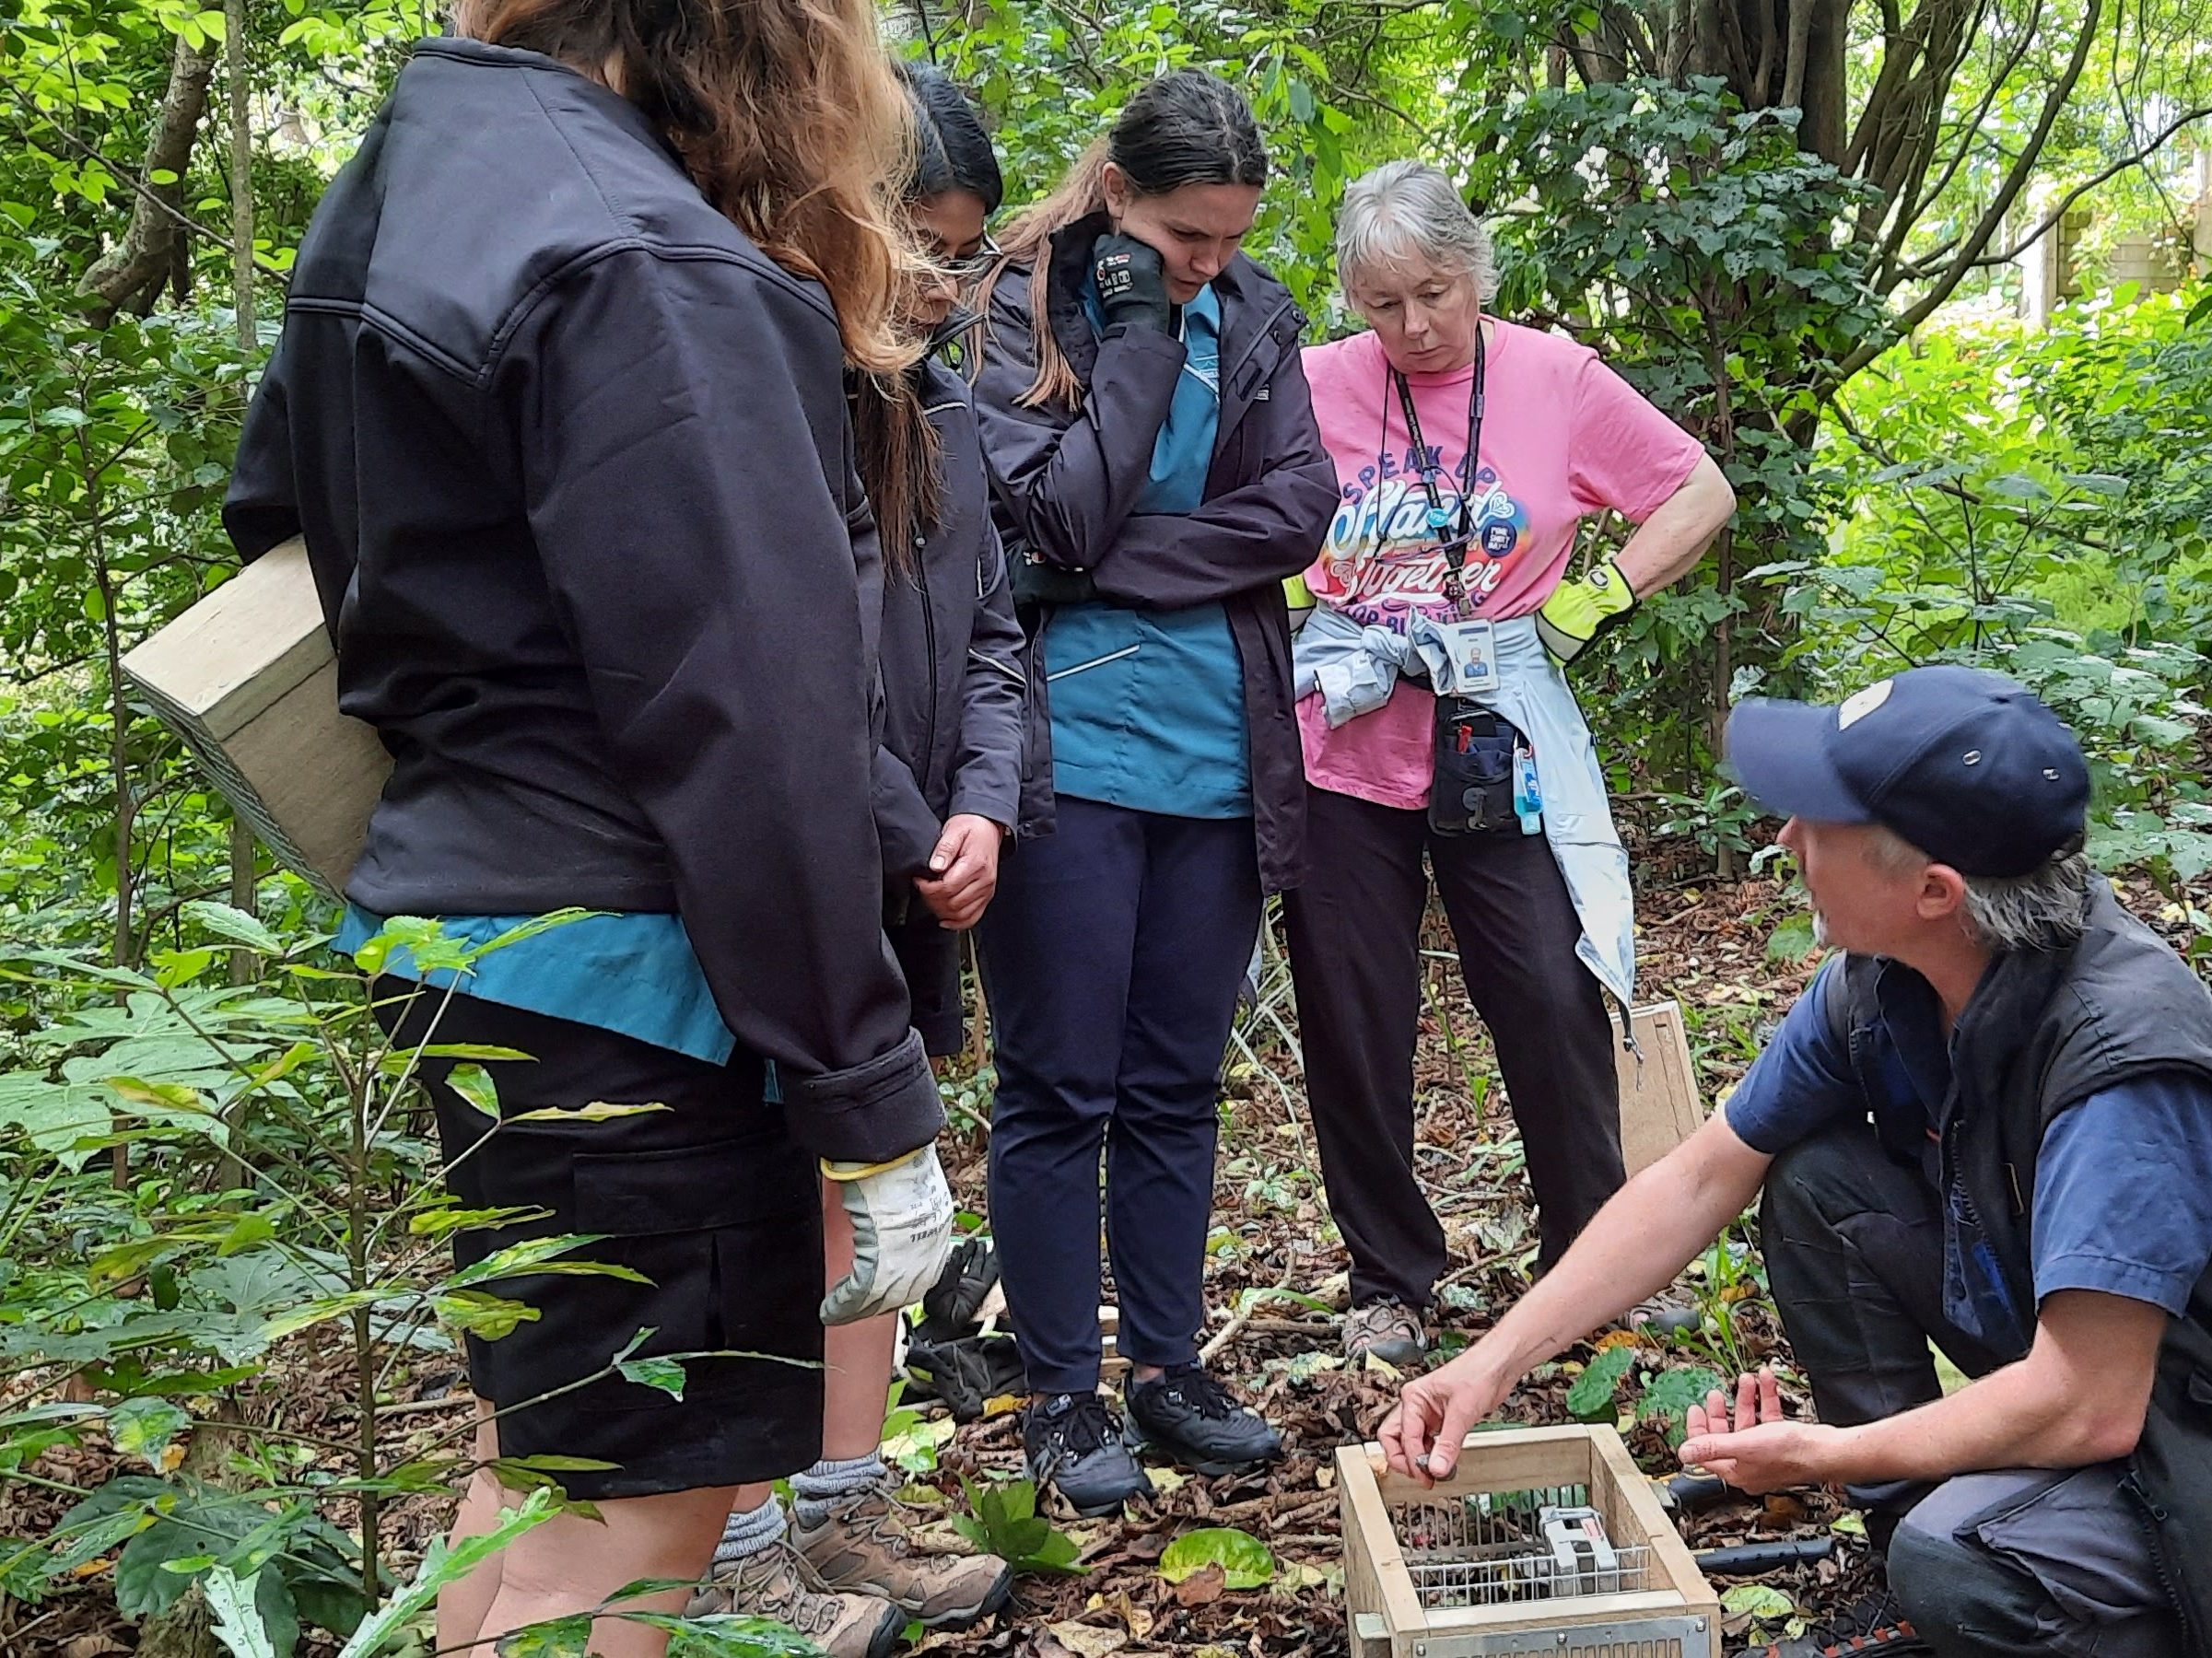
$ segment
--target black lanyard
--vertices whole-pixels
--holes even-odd
[[[1473,528],[1468,503],[1479,466],[1479,445],[1485,403],[1486,346],[1478,319],[1470,390],[1464,485],[1458,499],[1458,522],[1456,532],[1447,537],[1443,533],[1451,522],[1435,479],[1441,465],[1432,464],[1409,381],[1395,368],[1389,369],[1416,458],[1416,470],[1427,501],[1430,529],[1437,534],[1448,566],[1445,592],[1456,610],[1465,602],[1466,591],[1463,572]]]

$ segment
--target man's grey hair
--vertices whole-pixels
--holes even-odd
[[[1408,255],[1422,257],[1440,267],[1472,279],[1479,300],[1487,308],[1499,289],[1493,246],[1489,233],[1461,198],[1449,178],[1441,169],[1423,162],[1403,159],[1382,164],[1348,186],[1337,225],[1336,259],[1340,284],[1348,286],[1359,274]]]
[[[2025,876],[2007,878],[1965,876],[1963,923],[1974,942],[1995,954],[2058,950],[2075,943],[2086,931],[2091,870],[2084,852],[2074,850],[2061,853]],[[1891,831],[1876,828],[1871,854],[1879,864],[1896,871],[1937,861]]]

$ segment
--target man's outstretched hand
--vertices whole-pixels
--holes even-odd
[[[1408,1384],[1379,1431],[1379,1439],[1391,1468],[1428,1488],[1453,1473],[1464,1439],[1472,1429],[1494,1411],[1512,1387],[1509,1380],[1501,1385],[1461,1358]]]
[[[1832,1466],[1841,1434],[1835,1428],[1789,1421],[1785,1415],[1774,1373],[1765,1369],[1738,1377],[1732,1424],[1727,1395],[1718,1387],[1710,1392],[1703,1406],[1692,1405],[1687,1412],[1687,1435],[1679,1454],[1685,1467],[1700,1466],[1736,1488],[1754,1495],[1794,1486],[1822,1483],[1837,1477]]]

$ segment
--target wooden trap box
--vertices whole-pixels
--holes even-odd
[[[1616,1042],[1622,1150],[1627,1173],[1632,1176],[1674,1150],[1703,1125],[1705,1115],[1679,1004],[1669,999],[1634,1008],[1630,1027],[1635,1046]]]
[[[1551,1654],[1555,1658],[1719,1658],[1721,1615],[1717,1599],[1616,1432],[1609,1427],[1571,1426],[1471,1434],[1452,1477],[1430,1491],[1388,1471],[1377,1445],[1341,1447],[1336,1461],[1346,1559],[1346,1605],[1352,1658],[1484,1658],[1510,1654]],[[1601,1515],[1609,1552],[1562,1555],[1548,1547],[1543,1521],[1579,1507]]]
[[[252,563],[123,659],[125,683],[185,744],[204,771],[279,861],[334,895],[340,891],[361,849],[369,818],[391,769],[391,760],[371,727],[338,712],[336,662],[302,542],[295,537]]]

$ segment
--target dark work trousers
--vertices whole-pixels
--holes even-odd
[[[1252,821],[1167,817],[1061,796],[1053,835],[1009,848],[977,939],[999,1072],[989,1150],[989,1211],[1012,1320],[1035,1392],[1091,1392],[1099,1379],[1101,1160],[1104,1155],[1107,1244],[1119,1301],[1118,1350],[1134,1363],[1165,1367],[1193,1360],[1202,1320],[1202,1268],[1212,1199],[1220,1069],[1262,904]]]
[[[1852,1488],[1867,1512],[1869,1536],[1887,1548],[1890,1585],[1919,1633],[1944,1658],[1984,1658],[2025,1652],[2139,1658],[2179,1652],[2179,1631],[2158,1582],[2145,1531],[2118,1484],[2124,1466],[2111,1463],[2073,1470],[1998,1470],[1962,1475],[1941,1483]],[[1943,1314],[1944,1244],[1937,1194],[1925,1171],[1890,1160],[1866,1120],[1834,1127],[1782,1152],[1768,1173],[1760,1224],[1772,1291],[1823,1423],[1849,1427],[1889,1417],[1940,1397],[1931,1340],[1967,1375],[1984,1375],[2005,1360]]]
[[[1574,953],[1582,931],[1562,877],[1542,835],[1433,835],[1424,811],[1391,808],[1308,787],[1305,881],[1284,903],[1307,1086],[1328,1202],[1352,1258],[1351,1290],[1355,1304],[1391,1296],[1415,1308],[1427,1307],[1446,1261],[1445,1235],[1422,1191],[1413,1160],[1412,1057],[1422,1004],[1419,938],[1429,891],[1424,851],[1451,925],[1469,996],[1489,1029],[1524,1148],[1539,1215],[1539,1268],[1549,1268],[1623,1180],[1613,1029],[1599,984]]]

